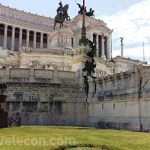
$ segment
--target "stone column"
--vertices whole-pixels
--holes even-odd
[[[47,49],[50,48],[49,39],[49,34],[47,34]]]
[[[22,44],[22,30],[24,29],[20,28],[19,37],[19,52],[21,50]]]
[[[123,45],[124,47],[123,41],[123,37],[120,37],[121,41],[121,57],[123,57]]]
[[[7,35],[8,29],[8,25],[5,24],[4,35],[4,41],[3,46],[6,50],[7,46]]]
[[[40,44],[40,48],[43,48],[43,33],[41,33]]]
[[[101,41],[102,39],[101,43],[102,41],[102,54],[101,58],[105,59],[106,58],[105,53],[105,49],[104,44],[105,40],[103,35]]]
[[[15,27],[12,27],[12,33],[11,46],[11,51],[14,51],[15,38]]]
[[[107,59],[111,60],[109,59],[111,59],[111,55],[110,42],[110,36],[108,34],[107,39]]]
[[[37,33],[38,32],[34,31],[34,42],[33,47],[35,50],[36,46],[36,37]]]
[[[27,34],[26,41],[26,46],[29,47],[29,32],[31,31],[27,30]]]
[[[96,56],[99,57],[99,43],[98,34],[96,37]]]

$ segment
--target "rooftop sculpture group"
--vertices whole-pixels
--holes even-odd
[[[61,1],[59,4],[59,6],[56,11],[57,11],[57,14],[54,19],[54,29],[55,31],[56,24],[59,23],[60,25],[60,29],[63,25],[63,22],[66,20],[70,20],[70,16],[68,14],[68,10],[69,6],[67,3],[64,7]],[[82,15],[83,13],[83,11],[85,11],[85,15],[89,17],[95,16],[94,15],[94,11],[91,7],[90,9],[87,13],[86,6],[85,9],[83,5],[81,6],[78,2],[77,4],[80,9],[78,12],[78,14]]]
[[[87,13],[86,6],[85,8],[85,15],[89,17],[90,17],[94,16],[94,12],[95,12],[91,7],[90,9]],[[84,10],[84,6],[78,3],[77,4],[80,9],[78,12],[78,14],[82,15]]]

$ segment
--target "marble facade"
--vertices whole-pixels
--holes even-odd
[[[67,125],[90,126],[105,128],[111,128],[137,130],[143,131],[146,130],[150,130],[150,119],[148,107],[150,104],[150,81],[149,76],[150,70],[149,66],[144,62],[120,57],[112,58],[111,39],[112,30],[108,28],[105,22],[91,17],[86,17],[86,21],[87,37],[96,44],[96,53],[95,57],[96,67],[94,75],[96,79],[88,78],[89,89],[88,98],[85,93],[85,87],[82,72],[86,59],[85,52],[87,47],[79,46],[79,39],[81,38],[82,16],[78,15],[69,21],[65,22],[63,27],[61,29],[57,26],[55,32],[53,28],[54,19],[25,12],[0,5],[0,77],[0,96],[6,96],[5,103],[1,104],[8,113],[8,118],[14,118],[21,117],[21,125]]]

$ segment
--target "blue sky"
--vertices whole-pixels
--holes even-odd
[[[143,55],[142,46],[143,41],[145,44],[145,50],[146,60],[150,60],[150,5],[150,0],[110,0],[86,0],[86,4],[87,8],[88,9],[92,7],[95,11],[95,17],[99,19],[103,19],[114,32],[113,33],[113,56],[120,55],[120,41],[119,37],[124,37],[124,53],[126,57],[131,57],[137,59],[142,59],[142,53]],[[4,5],[8,5],[11,7],[15,8],[29,12],[36,13],[42,15],[53,17],[56,15],[56,9],[58,6],[59,0],[53,1],[55,0],[0,0],[0,2]],[[62,0],[63,4],[69,4],[69,14],[72,18],[73,17],[78,14],[77,13],[78,11],[78,7],[75,2],[82,3],[82,0]]]
[[[54,17],[56,13],[56,9],[60,0],[22,0],[0,0],[0,4],[1,3],[5,5],[9,5],[9,6],[23,10],[29,11],[35,13],[41,14],[44,15]],[[131,5],[135,4],[138,2],[140,2],[140,0],[124,0],[126,1],[118,0],[112,0],[110,3],[110,0],[104,0],[106,1],[98,0],[94,0],[94,2],[91,0],[86,0],[86,2],[87,8],[88,8],[92,7],[95,11],[96,9],[96,15],[108,15],[113,14],[121,10],[126,9]],[[76,15],[78,11],[78,7],[75,2],[82,3],[82,0],[62,0],[62,1],[65,5],[66,3],[69,4],[70,7],[69,12],[72,17]]]

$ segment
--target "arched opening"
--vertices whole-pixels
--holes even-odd
[[[3,47],[4,39],[4,28],[5,28],[4,24],[0,24],[0,47]]]
[[[36,48],[40,48],[40,45],[41,35],[38,31],[36,37]]]
[[[47,48],[48,35],[45,33],[43,36],[43,48]]]
[[[11,46],[12,34],[12,27],[10,26],[8,26],[7,39],[7,46],[8,50],[11,50]]]

